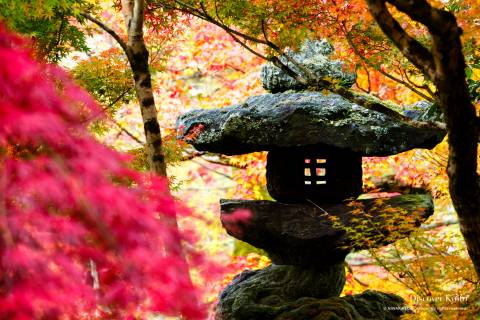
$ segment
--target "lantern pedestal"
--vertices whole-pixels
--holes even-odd
[[[401,314],[410,312],[402,299],[396,296],[374,291],[367,291],[359,295],[339,297],[345,282],[344,258],[352,250],[359,250],[388,244],[409,234],[433,213],[433,202],[430,193],[402,195],[388,198],[357,200],[354,207],[347,204],[285,204],[272,201],[221,200],[221,219],[224,227],[231,236],[266,250],[274,264],[266,268],[252,271],[248,269],[236,276],[220,295],[217,307],[216,320],[257,320],[272,319],[281,314],[281,319],[328,319],[334,311],[341,315],[349,314],[371,318],[374,314],[376,319],[394,319],[387,308],[402,310]],[[239,209],[251,211],[252,217],[247,221],[233,221],[229,216]],[[354,230],[360,226],[362,221],[368,221],[369,225],[374,227],[363,233],[360,242],[358,236],[346,230]],[[386,215],[382,206],[390,209]]]
[[[228,233],[234,237],[266,251],[275,264],[327,266],[343,262],[347,254],[353,250],[361,250],[385,245],[405,237],[414,230],[433,213],[433,202],[430,193],[402,195],[387,198],[358,200],[353,203],[334,204],[322,203],[285,204],[273,201],[253,200],[221,200],[221,218],[222,224]],[[247,210],[252,214],[248,221],[232,221],[228,216],[240,209]],[[362,233],[360,238],[355,232]]]

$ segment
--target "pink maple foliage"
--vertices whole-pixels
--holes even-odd
[[[170,224],[175,215],[186,214],[169,194],[165,181],[158,177],[137,172],[128,167],[128,157],[100,144],[90,136],[85,126],[89,118],[99,113],[99,108],[89,95],[75,84],[61,68],[35,62],[26,42],[0,27],[0,319],[44,319],[141,318],[149,311],[182,316],[187,319],[201,319],[205,316],[203,307],[192,302],[199,290],[193,286],[187,275],[188,268],[178,246],[179,240],[190,241],[192,237],[185,238]],[[196,251],[192,256],[194,263],[206,263]]]

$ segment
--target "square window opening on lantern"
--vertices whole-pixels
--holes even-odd
[[[326,170],[325,166],[326,162],[326,159],[314,158],[315,159],[305,158],[304,162],[306,166],[304,169],[304,178],[305,176],[304,185],[323,185],[327,183],[325,178],[326,174]],[[322,179],[318,179],[318,177],[322,177]]]
[[[287,203],[303,201],[307,199],[330,202],[358,196],[361,192],[362,184],[362,178],[361,155],[347,150],[325,145],[315,145],[287,148],[279,148],[269,151],[267,157],[267,188],[270,194],[275,200]]]

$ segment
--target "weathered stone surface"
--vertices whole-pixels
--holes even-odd
[[[339,296],[345,284],[345,268],[343,262],[329,266],[307,266],[271,265],[264,269],[252,271],[247,270],[236,276],[226,289],[221,293],[217,310],[217,319],[230,319],[253,319],[262,314],[265,307],[275,309],[277,305],[304,297],[310,297],[320,299]]]
[[[217,307],[216,320],[328,320],[397,320],[404,314],[413,313],[405,304],[403,299],[395,295],[369,290],[357,295],[321,299],[305,295],[301,298],[295,299],[286,298],[279,292],[262,292],[262,281],[251,280],[258,271],[244,271],[222,293]]]
[[[430,216],[433,212],[433,202],[430,194],[411,194],[382,199],[382,206],[377,199],[356,200],[357,205],[353,207],[346,204],[312,204],[308,203],[300,204],[284,204],[271,201],[221,200],[221,222],[229,234],[256,247],[264,249],[269,255],[273,262],[277,264],[304,265],[327,265],[341,262],[351,250],[359,250],[386,245],[406,236]],[[252,215],[249,221],[245,222],[229,220],[229,215],[239,209],[248,209]],[[357,232],[345,233],[345,227],[351,228]],[[335,217],[338,224],[334,226],[330,217]],[[359,204],[363,205],[364,210],[359,210]],[[374,205],[379,208],[373,210]]]
[[[319,79],[323,79],[327,78],[331,80],[336,81],[341,85],[347,88],[351,87],[355,82],[355,73],[343,71],[343,62],[336,60],[331,60],[328,58],[334,51],[333,46],[329,44],[326,40],[316,41],[311,41],[307,40],[298,52],[287,51],[288,55],[308,70]],[[287,91],[291,89],[300,90],[306,88],[279,68],[270,63],[268,63],[263,66],[261,73],[261,80],[264,88],[274,93]],[[291,69],[302,75],[302,72],[290,61],[284,57],[280,57],[280,60]]]
[[[414,313],[405,304],[404,300],[400,296],[374,291],[368,290],[360,294],[328,299],[316,300],[309,298],[300,299],[291,304],[292,309],[282,313],[273,319],[276,320],[303,320],[307,319],[316,320],[393,320],[399,319],[403,314]]]
[[[403,114],[415,120],[420,121],[436,121],[443,122],[444,120],[443,114],[440,111],[438,105],[432,103],[424,100],[415,103],[407,107]]]
[[[258,151],[271,150],[276,148],[314,145],[320,143],[350,150],[366,156],[382,156],[394,154],[415,148],[432,148],[444,138],[446,132],[440,129],[426,128],[420,129],[384,114],[361,107],[335,94],[326,95],[316,92],[304,92],[302,93],[288,93],[268,94],[249,98],[242,104],[221,109],[195,110],[182,115],[177,122],[178,138],[185,140],[199,150],[228,154],[240,154]]]

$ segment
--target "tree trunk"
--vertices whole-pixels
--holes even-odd
[[[166,166],[165,157],[163,152],[161,132],[159,123],[157,117],[157,111],[154,98],[149,67],[149,53],[146,47],[143,34],[144,8],[144,0],[122,0],[122,10],[128,30],[127,54],[133,74],[136,92],[143,120],[150,170],[161,176],[168,178],[166,170]],[[167,248],[167,253],[183,259],[183,264],[180,268],[179,272],[185,274],[189,286],[194,287],[190,275],[189,265],[184,253],[177,220],[176,215],[166,222],[175,230],[177,238],[173,240]],[[197,296],[193,293],[185,298],[190,300],[192,304],[198,305]]]
[[[470,99],[465,78],[465,63],[460,36],[462,32],[453,14],[430,6],[425,0],[366,0],[370,12],[385,34],[390,38],[403,54],[431,80],[437,88],[436,101],[444,113],[447,127],[449,143],[449,159],[448,170],[450,195],[459,218],[460,228],[465,240],[468,251],[478,277],[480,278],[480,182],[477,171],[477,152],[479,137],[478,119],[475,109]],[[414,20],[426,26],[433,40],[433,45],[431,51],[426,48],[409,35],[391,15],[386,6],[386,2],[391,4]]]
[[[94,17],[85,12],[80,13],[82,16],[96,24],[112,36],[123,49],[129,61],[134,79],[135,90],[140,107],[144,128],[146,140],[146,145],[150,170],[159,175],[168,179],[166,169],[165,157],[163,152],[161,131],[157,117],[157,111],[154,98],[149,67],[149,53],[146,46],[143,33],[144,19],[144,8],[145,4],[144,0],[121,0],[122,10],[127,28],[128,42],[126,43],[116,32]],[[189,286],[193,287],[190,275],[188,262],[184,254],[177,220],[176,216],[172,216],[167,222],[175,232],[176,236],[166,248],[167,253],[178,257],[184,261],[179,272],[185,274]],[[197,298],[192,290],[192,294],[184,298],[189,300],[193,304],[198,304]]]
[[[143,27],[144,1],[133,1],[122,1],[122,9],[128,30],[128,41],[127,46],[129,51],[128,55],[135,82],[135,90],[140,106],[143,121],[149,165],[151,170],[161,176],[167,177],[165,159],[162,146],[162,138],[160,128],[157,117],[157,110],[155,105],[149,68],[149,53],[146,47],[143,35]]]
[[[476,273],[480,278],[480,190],[477,169],[477,144],[479,137],[476,112],[469,95],[465,78],[465,64],[460,37],[461,31],[457,24],[454,15],[445,17],[445,25],[448,29],[440,35],[433,35],[433,50],[437,68],[437,76],[434,81],[438,91],[438,102],[445,116],[449,137],[449,157],[448,170],[450,195],[459,218],[460,228],[465,240],[469,254],[475,267]]]
[[[146,144],[150,169],[161,176],[167,176],[166,169],[165,159],[162,146],[162,140],[160,128],[157,118],[157,112],[152,89],[150,72],[148,66],[148,52],[143,42],[139,41],[130,45],[132,49],[133,60],[131,64],[131,68],[133,72],[135,84],[135,89],[140,105],[146,139]]]

